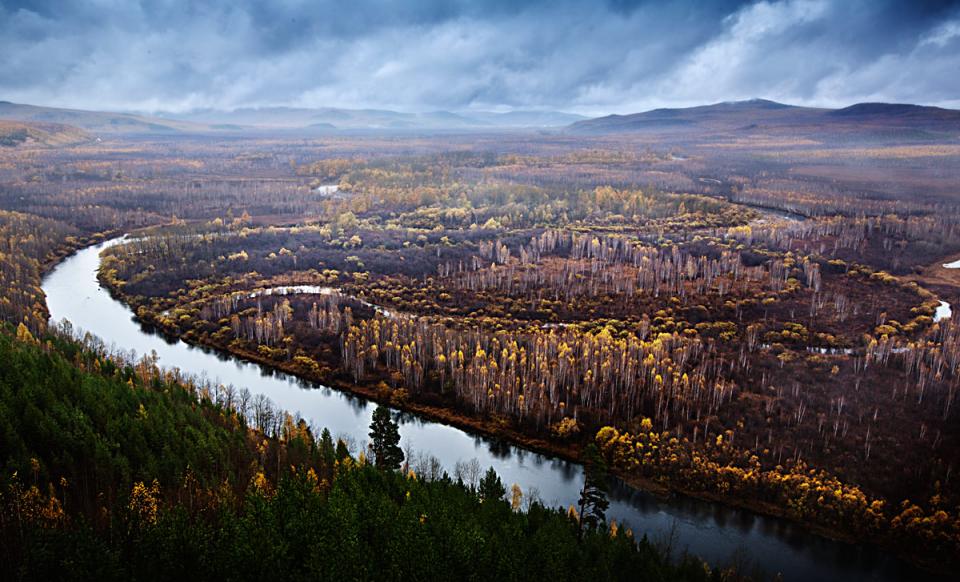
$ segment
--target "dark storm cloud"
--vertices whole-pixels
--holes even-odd
[[[532,1],[354,0],[350,1],[232,0],[201,2],[102,0],[67,2],[0,1],[0,99],[65,106],[151,110],[274,105],[381,107],[422,110],[446,108],[556,108],[589,112],[628,111],[666,105],[684,105],[761,96],[796,103],[837,105],[866,100],[909,101],[960,106],[960,9],[957,2],[901,2],[857,0],[772,0],[760,2]]]

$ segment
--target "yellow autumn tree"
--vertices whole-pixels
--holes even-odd
[[[523,497],[522,490],[518,483],[514,483],[511,487],[511,505],[512,509],[516,512],[520,511]]]
[[[17,340],[25,343],[34,344],[38,343],[25,324],[21,322],[17,327],[16,336]]]
[[[158,480],[153,480],[152,484],[148,487],[143,481],[136,482],[132,488],[128,508],[133,515],[142,523],[154,524],[157,520],[159,507],[160,491]]]

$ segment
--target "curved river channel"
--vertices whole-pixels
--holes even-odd
[[[879,550],[835,542],[816,536],[785,520],[760,516],[751,512],[682,496],[663,499],[615,481],[611,488],[611,502],[607,516],[634,529],[634,534],[670,544],[674,555],[685,549],[713,564],[746,563],[748,572],[756,568],[768,576],[780,572],[787,581],[819,580],[828,581],[931,579]],[[91,332],[119,350],[158,355],[160,365],[192,373],[209,380],[264,394],[280,407],[328,428],[333,435],[350,435],[357,443],[365,443],[373,407],[368,401],[224,355],[165,338],[142,329],[126,306],[112,298],[99,284],[96,277],[100,251],[121,241],[115,239],[82,250],[64,260],[46,276],[43,286],[53,323],[67,318],[76,329]],[[484,470],[492,465],[508,487],[515,482],[526,492],[536,488],[544,502],[565,507],[576,502],[582,482],[581,466],[408,414],[399,415],[401,442],[438,457],[448,471],[458,462],[477,458]]]

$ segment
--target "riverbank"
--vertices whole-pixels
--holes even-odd
[[[41,281],[59,264],[77,252],[83,249],[100,243],[111,238],[122,235],[124,231],[116,230],[111,230],[94,233],[80,237],[68,237],[74,240],[66,240],[59,246],[46,256],[39,266],[39,270],[38,274]],[[50,314],[45,298],[42,304],[44,318],[49,319]]]
[[[922,269],[920,273],[906,277],[908,280],[912,280],[940,294],[955,300],[960,300],[960,268],[946,266],[960,262],[960,254],[953,254],[942,258]]]
[[[561,443],[530,434],[496,420],[471,416],[449,408],[429,405],[408,400],[396,400],[378,389],[375,381],[359,384],[337,378],[332,379],[306,373],[294,366],[292,362],[277,362],[252,351],[239,349],[185,335],[178,336],[167,333],[153,323],[135,315],[135,320],[171,339],[177,339],[193,346],[223,354],[227,354],[258,365],[268,370],[285,374],[325,386],[437,422],[480,436],[504,441],[536,453],[545,454],[574,463],[580,463],[582,449],[588,441]],[[801,526],[808,531],[831,541],[849,544],[857,544],[854,535],[809,521],[797,520],[776,504],[757,500],[723,496],[715,493],[685,488],[675,483],[651,479],[612,467],[610,473],[631,487],[650,493],[662,499],[677,495],[720,504],[787,521]],[[128,299],[124,293],[115,289],[109,289],[111,296],[129,306]]]
[[[292,361],[277,361],[256,352],[217,342],[188,332],[181,335],[165,333],[166,337],[181,340],[188,344],[257,364],[265,369],[276,371],[330,387],[347,394],[359,396],[368,401],[382,403],[425,419],[458,428],[468,433],[503,441],[531,451],[574,462],[578,462],[582,448],[589,440],[561,443],[525,431],[496,418],[479,418],[448,407],[431,405],[404,399],[398,400],[392,397],[393,391],[384,390],[376,378],[368,382],[357,384],[340,375],[333,377],[306,372]],[[829,526],[809,520],[799,519],[778,504],[749,497],[734,497],[703,490],[686,488],[675,482],[644,477],[615,468],[612,473],[628,485],[665,499],[675,495],[719,504],[794,523],[817,536],[837,542],[862,546],[862,533],[855,534],[833,525]],[[112,297],[128,307],[137,303],[120,289],[104,285]],[[870,539],[868,545],[898,551],[896,545],[880,539]],[[898,554],[913,563],[931,568],[921,557]],[[136,317],[137,321],[160,330],[148,316]]]
[[[408,400],[398,401],[377,388],[377,380],[359,384],[337,378],[332,379],[306,373],[287,362],[278,362],[251,351],[238,349],[188,336],[178,336],[165,333],[151,322],[135,316],[136,320],[155,329],[166,337],[183,341],[190,345],[235,357],[259,365],[265,369],[285,374],[319,384],[418,416],[424,419],[455,427],[471,434],[503,441],[536,453],[544,454],[579,464],[583,447],[592,439],[581,442],[560,443],[527,433],[493,419],[477,418],[449,408],[429,405]],[[901,559],[935,574],[946,573],[943,565],[923,556],[903,553],[897,545],[885,539],[864,539],[851,532],[807,520],[798,519],[778,504],[753,498],[726,496],[714,492],[687,488],[671,481],[652,479],[611,466],[609,473],[632,488],[646,492],[665,500],[677,495],[734,508],[792,523],[815,535],[831,541],[857,547],[871,546],[893,552]],[[122,291],[111,290],[111,296],[129,306]]]

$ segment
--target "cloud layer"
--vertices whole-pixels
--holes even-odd
[[[833,106],[862,101],[900,101],[960,107],[960,2],[893,2],[881,0],[771,0],[756,2],[513,0],[474,1],[408,0],[217,0],[206,2],[103,0],[60,2],[0,0],[0,100],[83,108],[157,111],[275,105],[386,108],[423,111],[438,109],[559,109],[594,114],[760,97],[801,104]]]

